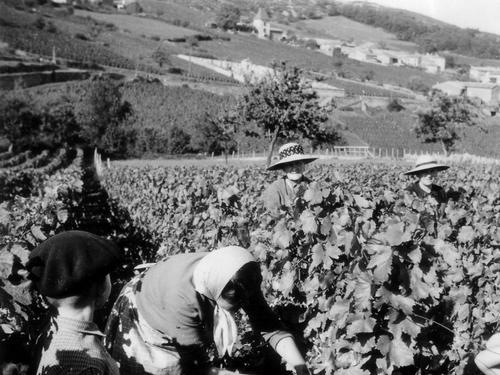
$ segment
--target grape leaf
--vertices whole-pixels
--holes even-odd
[[[316,243],[311,250],[311,259],[310,270],[322,264],[325,258],[325,252],[322,245],[320,243]]]
[[[459,233],[457,238],[459,242],[464,243],[471,242],[475,239],[474,230],[471,226],[464,226],[460,228]]]
[[[390,361],[393,365],[397,367],[401,367],[408,366],[414,364],[413,353],[412,349],[404,342],[400,338],[396,337],[392,340],[389,353],[389,357]]]
[[[366,268],[373,269],[374,281],[381,283],[386,281],[389,277],[392,267],[392,259],[393,255],[392,250],[390,246],[380,245],[372,242],[367,245],[367,251],[372,254],[370,257],[370,261]]]
[[[282,221],[280,222],[279,222],[275,229],[275,232],[273,236],[272,242],[277,246],[283,249],[288,248],[290,245],[292,239],[292,235],[291,233],[286,227],[285,223]]]
[[[354,294],[355,306],[359,311],[370,310],[371,308],[371,299],[372,301],[371,288],[372,288],[371,281],[366,277],[360,277],[356,280],[355,285]]]
[[[300,221],[302,225],[302,229],[307,235],[308,233],[313,234],[317,232],[318,226],[316,222],[314,214],[309,210],[304,210],[300,216]]]
[[[365,319],[363,319],[363,318],[355,320],[348,325],[346,333],[347,337],[353,337],[357,334],[362,333],[372,333],[376,322],[374,318],[369,317]]]
[[[36,239],[40,241],[43,241],[47,239],[47,238],[43,232],[41,230],[40,226],[36,225],[33,225],[31,228],[31,232]]]
[[[0,279],[6,279],[10,276],[12,272],[12,268],[14,264],[14,255],[12,254],[4,248],[0,251]]]
[[[323,200],[323,194],[320,188],[319,187],[317,182],[314,182],[310,183],[308,188],[304,194],[304,200],[308,202],[309,202],[310,205],[321,204]]]
[[[371,208],[371,202],[359,195],[353,194],[353,197],[355,201],[357,206],[361,208]]]
[[[396,309],[400,309],[406,314],[411,314],[413,310],[413,306],[415,305],[415,301],[413,299],[392,293],[383,286],[381,286],[376,293],[376,297],[380,297],[378,301],[376,301],[376,306],[379,307],[384,303],[388,304]]]
[[[344,299],[345,300],[340,300],[336,301],[329,311],[329,318],[334,321],[338,320],[343,317],[349,313],[349,307],[350,303],[349,301]]]

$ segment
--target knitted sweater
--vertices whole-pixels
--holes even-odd
[[[51,325],[46,334],[44,341],[40,360],[36,375],[119,375],[118,367],[116,363],[106,351],[101,341],[102,334],[95,323],[88,321],[83,321],[58,316],[52,320]]]

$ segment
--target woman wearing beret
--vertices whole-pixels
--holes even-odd
[[[302,146],[296,143],[288,143],[280,147],[279,152],[279,160],[267,168],[269,170],[282,170],[284,174],[270,185],[265,191],[262,198],[266,208],[272,215],[278,215],[282,210],[286,210],[294,206],[296,198],[302,194],[307,188],[310,181],[304,174],[305,169],[305,165],[317,159],[316,157],[305,155]]]
[[[283,330],[280,321],[267,304],[260,289],[261,277],[259,265],[248,251],[238,246],[228,246],[206,253],[192,253],[178,254],[163,260],[136,277],[124,287],[114,306],[106,327],[106,345],[112,356],[120,362],[121,375],[144,374],[217,374],[225,371],[209,366],[208,348],[214,342],[219,356],[230,355],[237,336],[237,328],[231,313],[241,308],[247,313],[253,328],[261,333],[265,339],[290,365],[294,366],[298,374],[309,374],[303,358],[298,349],[292,336]]]
[[[103,306],[110,294],[111,286],[109,273],[121,262],[121,254],[119,249],[113,242],[87,232],[79,231],[68,231],[56,235],[43,242],[31,252],[26,266],[34,285],[54,309],[54,313],[50,319],[50,323],[39,341],[43,346],[36,365],[36,375],[68,374],[81,375],[120,375],[117,364],[106,351],[101,341],[104,336],[93,321],[95,310]]]

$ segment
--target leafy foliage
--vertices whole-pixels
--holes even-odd
[[[260,132],[255,135],[271,137],[268,156],[268,166],[270,163],[272,154],[277,141],[281,138],[292,138],[300,135],[306,138],[314,139],[320,133],[319,125],[327,120],[326,110],[319,105],[317,93],[304,81],[300,71],[297,67],[289,68],[283,62],[280,67],[275,67],[273,75],[249,86],[249,92],[243,95],[239,103],[240,111],[247,121],[253,121]]]
[[[51,174],[43,174],[37,182],[38,186],[31,195],[24,197],[19,195],[0,203],[0,347],[2,351],[2,368],[9,366],[25,367],[32,355],[37,332],[41,322],[42,301],[34,297],[30,290],[30,283],[27,279],[27,273],[24,267],[31,249],[49,236],[64,230],[72,225],[71,208],[78,205],[82,190],[81,172],[82,153],[80,149],[70,165]]]
[[[126,146],[130,139],[134,137],[134,132],[130,125],[127,121],[132,114],[132,106],[127,102],[122,100],[122,94],[117,84],[109,79],[99,79],[92,82],[82,101],[76,109],[77,116],[81,127],[80,135],[83,141],[87,146],[100,149],[109,155],[124,155],[126,152]]]
[[[308,359],[316,371],[323,374],[340,373],[344,374],[409,373],[464,374],[485,339],[497,329],[499,316],[496,304],[500,297],[494,289],[497,278],[494,268],[494,249],[500,242],[498,230],[498,167],[463,166],[444,173],[449,188],[454,191],[443,219],[436,215],[437,204],[433,199],[422,200],[404,192],[400,166],[351,164],[337,165],[334,171],[328,166],[317,166],[310,172],[316,180],[299,199],[295,209],[283,212],[279,218],[268,217],[258,199],[274,175],[252,168],[143,168],[115,167],[105,173],[104,183],[111,196],[130,213],[137,226],[146,228],[160,245],[157,258],[179,252],[206,251],[223,244],[244,244],[244,227],[249,233],[250,248],[261,263],[267,298],[291,330],[301,337],[308,352]],[[260,350],[247,352],[248,342],[243,341],[238,349],[239,357],[235,361],[251,366],[258,362],[252,355]]]
[[[443,150],[446,154],[453,149],[454,144],[460,137],[459,131],[460,127],[474,125],[474,107],[468,98],[464,96],[450,96],[435,90],[429,98],[430,107],[418,114],[419,118],[419,122],[415,129],[416,136],[423,138],[425,142],[429,142],[433,143],[438,142],[442,145]]]
[[[235,29],[238,22],[239,22],[241,13],[239,8],[234,5],[226,3],[228,4],[222,4],[220,8],[217,12],[215,22],[217,26],[225,30],[231,29]]]
[[[80,141],[78,134],[80,129],[74,115],[72,105],[64,98],[58,101],[49,103],[43,106],[39,106],[35,105],[33,98],[29,96],[12,94],[14,95],[6,95],[1,102],[0,107],[0,134],[10,141],[14,150],[18,152],[29,149],[35,151],[40,151],[44,149],[53,150],[62,147],[68,146],[73,146]]]

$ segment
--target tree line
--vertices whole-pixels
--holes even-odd
[[[277,67],[276,74],[270,79],[244,87],[244,94],[237,97],[219,95],[186,87],[165,87],[161,83],[137,82],[118,82],[106,77],[94,78],[77,84],[74,89],[58,90],[55,96],[44,94],[43,89],[34,95],[28,90],[4,94],[0,103],[0,136],[9,140],[15,151],[53,149],[75,145],[97,148],[106,155],[118,158],[153,156],[159,154],[228,154],[234,151],[272,151],[278,141],[297,140],[306,141],[307,146],[315,147],[325,144],[332,145],[340,141],[337,129],[329,122],[328,109],[320,106],[317,95],[302,79],[302,72],[297,68],[282,66]],[[50,99],[40,99],[46,96]]]
[[[494,35],[483,33],[476,29],[463,29],[455,26],[433,23],[425,23],[402,11],[384,8],[380,9],[368,5],[364,6],[357,4],[343,4],[335,3],[329,6],[329,16],[340,15],[358,22],[381,28],[396,35],[399,40],[414,42],[419,45],[421,52],[432,53],[442,51],[448,51],[470,56],[496,59],[500,58],[500,43]]]

